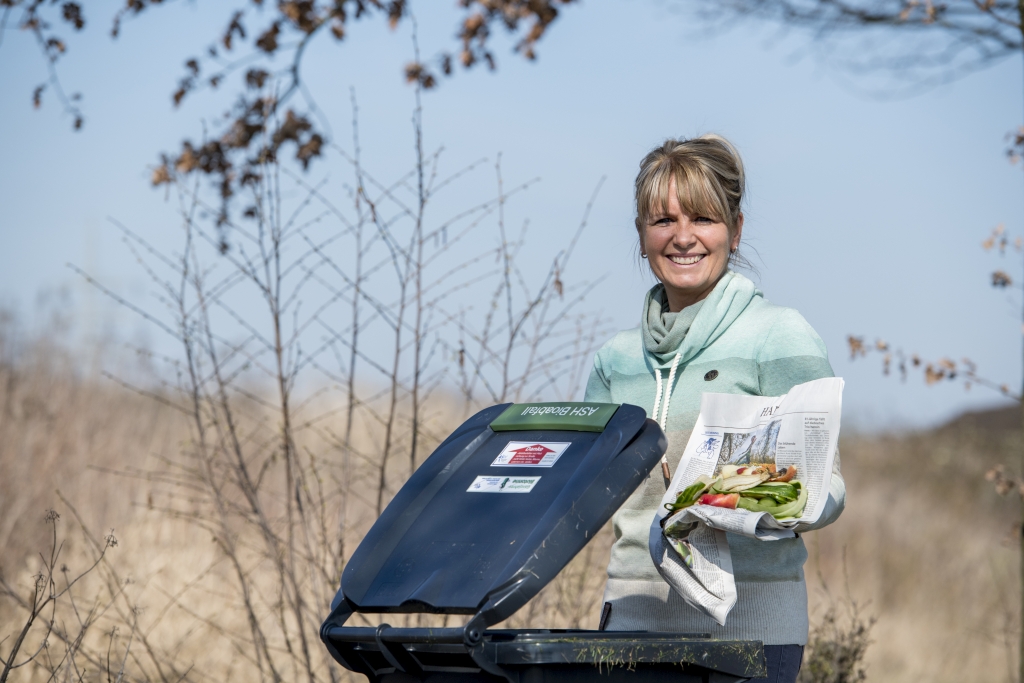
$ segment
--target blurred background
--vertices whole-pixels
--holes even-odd
[[[100,0],[88,4],[3,3],[0,51],[0,299],[5,408],[0,449],[0,538],[8,597],[30,591],[49,540],[41,511],[53,506],[83,570],[104,552],[88,594],[104,608],[79,625],[101,652],[117,619],[122,673],[138,681],[275,676],[334,679],[315,642],[315,622],[359,536],[415,465],[473,408],[507,399],[580,399],[593,350],[617,330],[635,326],[650,276],[637,262],[631,187],[642,155],[666,138],[720,133],[738,145],[748,173],[743,250],[767,299],[799,310],[824,339],[836,374],[846,378],[843,459],[851,501],[841,521],[809,542],[812,619],[825,641],[864,665],[871,680],[1018,680],[1020,623],[1016,481],[1021,443],[1018,401],[1022,379],[1022,164],[1013,162],[1024,108],[1020,31],[992,36],[973,2],[943,6],[899,0],[831,5],[855,9],[815,23],[816,2],[621,0],[617,2],[161,3]],[[605,533],[521,619],[523,625],[594,626],[610,539]],[[33,604],[13,597],[0,605],[0,622],[21,625]],[[860,7],[889,12],[890,26],[867,32]],[[316,661],[295,654],[288,638],[310,630]],[[47,680],[55,665],[18,668],[19,676]],[[807,10],[806,21],[778,19],[786,6]],[[122,542],[114,549],[102,537],[113,526]],[[68,653],[78,631],[63,627]]]
[[[448,169],[501,154],[508,184],[541,178],[512,208],[514,223],[529,219],[535,232],[553,240],[572,233],[597,182],[606,177],[578,253],[579,275],[607,277],[597,292],[617,330],[637,325],[638,303],[651,280],[635,263],[631,186],[641,156],[666,137],[718,132],[737,143],[748,169],[745,242],[767,298],[800,311],[824,338],[837,374],[848,378],[846,415],[863,429],[935,424],[971,407],[992,405],[999,397],[953,384],[928,388],[915,379],[903,386],[881,376],[876,363],[848,363],[846,335],[877,339],[929,359],[969,357],[985,377],[1018,388],[1021,375],[1020,300],[991,288],[989,273],[999,267],[1017,276],[1020,259],[997,259],[980,244],[998,224],[1015,230],[1024,209],[1022,169],[1007,162],[1005,151],[1022,115],[1021,60],[1008,58],[948,83],[910,82],[885,69],[858,74],[831,62],[831,54],[807,32],[751,18],[712,23],[694,17],[693,2],[631,2],[567,5],[528,61],[511,51],[518,38],[494,26],[495,72],[483,65],[457,73],[423,95],[424,141],[430,152],[443,146]],[[68,55],[58,66],[65,90],[81,93],[85,125],[76,133],[51,88],[34,111],[31,93],[49,77],[33,36],[10,25],[5,30],[2,110],[0,200],[5,208],[0,289],[8,307],[31,320],[38,296],[67,290],[81,338],[134,335],[132,317],[108,305],[65,266],[76,263],[118,293],[146,298],[145,278],[119,243],[115,220],[163,246],[177,244],[177,216],[164,191],[150,187],[151,168],[183,139],[217,135],[220,114],[234,101],[239,73],[216,90],[200,89],[175,108],[171,100],[189,57],[202,54],[229,22],[233,7],[183,3],[127,18],[116,41],[106,31],[118,1],[89,6],[90,29],[67,37]],[[386,21],[367,18],[353,23],[344,41],[311,41],[302,75],[335,143],[351,146],[351,90],[360,104],[364,154],[368,167],[388,178],[411,164],[413,92],[402,71],[414,58],[408,20],[389,30]],[[416,13],[423,60],[456,48],[461,9],[441,2]],[[311,165],[307,180],[340,179],[340,170],[329,159]],[[484,173],[473,188],[492,185],[492,173]],[[895,34],[892,39],[913,46],[915,37]]]

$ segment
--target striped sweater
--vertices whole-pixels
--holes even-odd
[[[586,401],[629,403],[643,407],[652,418],[658,384],[668,385],[669,369],[675,360],[674,382],[664,390],[660,403],[670,400],[666,426],[669,465],[674,473],[699,413],[701,395],[704,391],[769,396],[785,395],[793,385],[833,375],[824,344],[812,328],[795,310],[773,305],[743,276],[729,271],[704,301],[667,320],[673,331],[678,324],[689,326],[673,351],[653,344],[648,318],[653,302],[664,297],[662,285],[656,285],[647,296],[641,328],[620,332],[598,351],[586,390]],[[806,644],[808,627],[806,588],[802,569],[808,555],[801,537],[769,542],[728,534],[739,600],[723,626],[685,603],[660,576],[647,549],[649,526],[667,488],[660,469],[656,469],[613,517],[615,540],[611,553],[604,601],[612,604],[607,629],[707,633],[722,639],[759,640],[769,645]],[[819,528],[836,520],[843,508],[846,494],[837,456],[827,504],[820,521],[797,531]],[[680,334],[666,336],[674,345]],[[657,382],[655,373],[661,373],[662,382]]]

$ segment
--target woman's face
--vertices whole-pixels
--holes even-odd
[[[731,234],[726,224],[705,216],[685,214],[679,205],[674,177],[670,182],[666,211],[654,206],[646,225],[638,227],[642,253],[647,256],[652,270],[665,287],[671,312],[676,312],[705,298],[727,270],[730,253],[739,246],[744,216],[739,216],[736,229]]]

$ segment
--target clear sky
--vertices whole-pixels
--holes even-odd
[[[449,168],[501,152],[508,182],[542,178],[514,207],[545,238],[567,240],[599,178],[607,177],[570,277],[609,276],[594,297],[621,328],[635,326],[648,279],[634,266],[631,185],[641,156],[666,137],[716,132],[733,139],[745,158],[749,179],[744,237],[758,252],[759,283],[769,300],[798,309],[825,339],[836,373],[847,378],[845,418],[864,428],[933,423],[965,409],[998,403],[995,393],[954,384],[926,388],[917,375],[906,385],[880,376],[878,358],[849,362],[844,339],[849,332],[880,338],[927,357],[971,357],[984,375],[1018,388],[1021,381],[1021,297],[992,289],[987,278],[994,267],[1021,273],[1019,255],[1001,260],[981,250],[981,241],[998,223],[1019,234],[1024,216],[1024,177],[1004,159],[1005,135],[1022,123],[1022,68],[1017,59],[911,98],[889,101],[867,98],[842,83],[850,78],[801,55],[807,38],[748,26],[708,37],[667,2],[589,0],[569,7],[540,44],[536,63],[526,63],[499,44],[499,70],[460,73],[424,98],[427,148],[445,147]],[[32,324],[40,294],[66,287],[82,330],[113,325],[121,336],[137,336],[137,323],[104,304],[65,267],[69,261],[83,267],[126,296],[145,290],[145,277],[121,245],[112,217],[169,249],[175,244],[177,217],[162,191],[150,189],[148,165],[222,111],[221,95],[198,94],[175,112],[169,99],[186,57],[202,49],[225,23],[224,12],[194,3],[157,8],[127,25],[116,43],[106,37],[107,22],[119,3],[111,0],[88,7],[92,30],[69,41],[73,56],[60,69],[67,88],[84,92],[85,130],[75,134],[51,98],[40,112],[31,109],[30,92],[46,73],[28,35],[9,30],[0,51],[0,299]],[[383,177],[396,176],[410,164],[412,90],[402,82],[401,68],[411,57],[408,24],[392,33],[379,20],[356,24],[341,48],[326,39],[315,44],[307,59],[306,78],[337,140],[348,138],[350,87],[358,94],[366,162]],[[454,47],[455,2],[415,3],[425,55]]]

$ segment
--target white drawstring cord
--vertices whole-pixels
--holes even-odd
[[[680,357],[678,353],[674,358],[671,367],[667,385],[665,388],[665,395],[662,406],[662,415],[659,423],[664,431],[667,426],[667,419],[674,381],[675,376]]]
[[[661,368],[655,368],[656,384],[656,394],[652,411],[652,416],[660,425],[659,416],[659,407],[661,402],[662,388]]]
[[[657,420],[663,431],[666,431],[668,413],[675,376],[680,359],[680,354],[676,353],[671,366],[667,384],[664,389],[664,400],[662,400],[662,381],[660,368],[655,368],[656,384],[656,395],[652,412],[653,417]],[[671,473],[666,454],[662,456],[661,466],[664,477],[667,481],[671,481]],[[661,407],[660,420],[658,413],[659,407]]]

